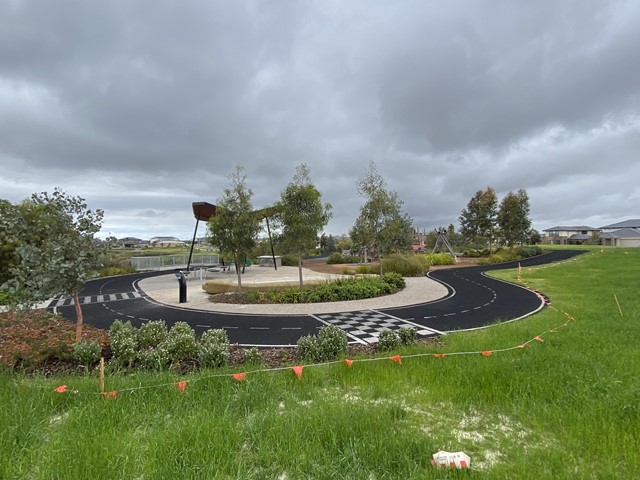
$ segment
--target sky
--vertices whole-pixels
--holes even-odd
[[[558,225],[587,225],[596,227],[640,216],[640,2],[589,0],[484,1],[326,0],[311,1],[113,0],[104,2],[0,0],[0,197],[15,203],[56,186],[105,212],[101,236],[149,238],[160,234],[190,239],[195,225],[191,202],[218,202],[236,166],[243,166],[255,209],[275,203],[301,163],[308,165],[313,182],[333,208],[333,217],[324,232],[336,235],[349,232],[364,202],[355,186],[372,160],[390,188],[398,193],[417,228],[428,229],[455,224],[474,192],[493,186],[500,201],[507,192],[525,188],[530,198],[532,224],[538,231]]]

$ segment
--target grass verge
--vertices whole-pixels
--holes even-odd
[[[354,362],[350,369],[343,363],[306,368],[300,380],[288,369],[274,372],[248,373],[246,382],[236,382],[220,370],[204,372],[183,379],[167,373],[108,376],[106,388],[120,390],[116,401],[99,397],[96,376],[36,378],[0,374],[0,478],[251,478],[500,479],[584,479],[637,478],[640,412],[640,351],[635,343],[640,333],[637,293],[637,271],[640,249],[604,249],[604,254],[595,251],[559,265],[522,270],[522,280],[550,296],[553,307],[524,320],[479,331],[450,335],[426,352],[448,354],[446,358],[407,356],[426,351],[415,346],[394,352],[403,356],[403,365],[387,360]],[[451,472],[434,469],[429,462],[431,454],[441,449],[467,452],[472,458],[473,471]],[[545,342],[532,342],[530,347],[501,353],[495,350],[515,346],[540,334]],[[63,383],[80,393],[54,394],[53,389]],[[500,277],[515,281],[516,270],[496,273]],[[181,394],[174,384],[179,380],[188,380],[187,389]],[[493,350],[492,356],[452,354]]]

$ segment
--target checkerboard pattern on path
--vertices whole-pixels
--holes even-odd
[[[141,298],[141,294],[137,292],[126,292],[124,293],[115,293],[100,295],[87,296],[79,297],[79,304],[102,303],[114,301],[128,300],[137,298]],[[61,297],[54,300],[49,306],[50,308],[57,307],[69,306],[73,305],[73,297]]]
[[[337,326],[345,331],[349,335],[362,343],[377,343],[381,332],[387,330],[395,330],[403,328],[416,328],[419,336],[425,337],[438,335],[438,332],[429,329],[413,323],[376,311],[369,310],[365,311],[346,312],[329,314],[320,314],[315,316],[325,323]]]

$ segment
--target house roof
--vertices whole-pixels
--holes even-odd
[[[598,230],[600,229],[587,226],[557,226],[542,230],[546,232],[549,231],[600,231]]]
[[[586,234],[574,234],[570,236],[569,235],[568,240],[579,241],[589,240],[591,237],[590,235]]]
[[[640,237],[640,232],[636,230],[629,228],[624,228],[611,232],[607,232],[600,235],[601,238],[636,238]]]
[[[619,228],[617,229],[630,228],[640,228],[640,219],[629,219],[631,220],[627,220],[620,222],[608,225],[601,227],[603,229],[614,229]]]

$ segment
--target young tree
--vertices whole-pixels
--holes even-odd
[[[246,186],[246,176],[242,167],[237,166],[234,172],[228,177],[230,181],[230,187],[224,189],[224,195],[218,201],[215,215],[210,218],[208,224],[211,243],[219,248],[221,252],[231,255],[235,264],[238,283],[238,291],[242,294],[242,267],[255,244],[255,239],[260,230],[260,218],[254,213],[251,200],[253,193],[251,189]]]
[[[467,208],[462,211],[459,219],[461,226],[461,232],[464,237],[477,244],[479,242],[488,242],[490,254],[492,251],[492,244],[496,230],[497,208],[497,196],[495,190],[491,187],[487,187],[486,191],[478,190],[468,203]]]
[[[60,189],[56,188],[51,196],[45,192],[32,195],[31,199],[8,209],[0,224],[0,235],[15,245],[15,264],[9,268],[9,279],[2,284],[1,288],[9,293],[13,308],[24,309],[29,308],[40,302],[57,295],[73,295],[76,312],[76,342],[80,341],[82,336],[83,316],[78,294],[85,281],[93,275],[98,267],[99,251],[94,240],[94,235],[100,230],[104,212],[98,209],[94,211],[89,209],[83,198],[69,196]]]
[[[366,200],[360,211],[360,213],[350,233],[351,238],[356,246],[374,248],[377,252],[379,257],[380,275],[383,275],[382,254],[391,252],[410,249],[412,244],[413,222],[409,216],[401,211],[403,203],[395,191],[389,191],[384,180],[377,170],[374,162],[370,162],[368,171],[365,177],[359,180],[357,184],[358,194]]]
[[[531,227],[531,222],[529,218],[529,213],[530,209],[528,196],[525,190],[521,189],[515,193],[510,192],[504,197],[500,205],[498,216],[498,222],[501,236],[508,245],[512,249],[515,243],[526,243],[528,234]]]
[[[321,194],[311,181],[308,167],[303,163],[296,168],[296,173],[293,179],[281,193],[281,198],[276,206],[279,221],[282,226],[282,243],[287,250],[296,254],[298,258],[299,280],[300,288],[303,288],[302,259],[306,251],[316,246],[318,242],[318,232],[324,228],[330,219],[332,206],[327,203],[323,204]]]

